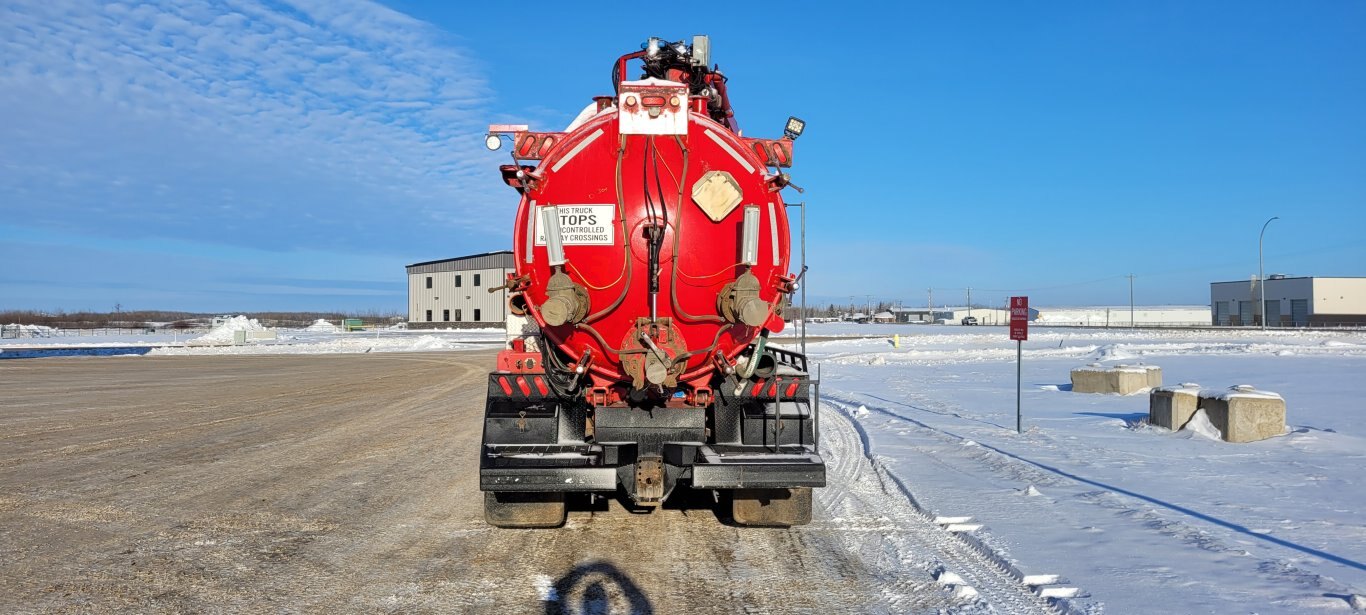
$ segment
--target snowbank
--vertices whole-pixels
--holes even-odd
[[[319,319],[303,330],[316,333],[340,333],[342,332],[341,328],[324,319]]]
[[[26,324],[7,324],[0,327],[0,331],[3,331],[5,337],[51,337],[57,330],[51,327],[39,325]]]
[[[267,329],[255,319],[250,319],[240,315],[232,318],[200,337],[190,340],[190,344],[231,344],[234,340],[234,334],[238,331],[258,331]]]

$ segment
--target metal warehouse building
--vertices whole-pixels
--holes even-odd
[[[1272,275],[1265,280],[1265,310],[1259,310],[1258,306],[1262,293],[1256,280],[1211,283],[1211,304],[1213,308],[1213,324],[1223,326],[1256,326],[1261,324],[1263,312],[1267,326],[1338,326],[1366,324],[1366,277],[1291,277]]]
[[[507,292],[504,288],[490,294],[487,289],[503,285],[507,274],[515,270],[512,251],[494,252],[412,264],[407,266],[409,315],[410,326],[427,327],[501,327],[507,316]]]

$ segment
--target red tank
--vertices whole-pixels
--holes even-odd
[[[616,102],[566,134],[547,154],[519,206],[513,236],[518,276],[526,276],[525,304],[548,338],[576,362],[587,354],[594,357],[589,368],[599,386],[645,381],[642,362],[632,359],[656,352],[641,340],[646,334],[669,359],[668,378],[672,385],[704,383],[724,359],[731,362],[764,328],[777,333],[785,326],[780,308],[792,286],[789,268],[789,230],[784,203],[762,161],[740,137],[704,114],[684,110],[682,87],[626,84]],[[619,112],[623,99],[635,98],[637,87],[673,88],[680,103],[671,108],[664,99],[666,113],[679,115],[680,134],[622,134],[632,126]],[[542,215],[553,205],[559,220],[565,263],[559,269],[583,292],[582,319],[545,312],[567,308],[551,301],[551,280],[556,278],[544,240],[537,242],[533,228],[546,226]],[[758,281],[748,323],[725,295],[745,273]],[[757,254],[751,266],[741,263],[745,211],[757,212]],[[652,275],[657,276],[657,291],[651,293]],[[663,112],[652,122],[670,122]],[[657,256],[651,268],[652,238]]]
[[[560,479],[607,489],[608,479],[550,464],[532,469],[512,452],[531,442],[568,460],[582,450],[585,465],[635,468],[634,480],[620,480],[635,503],[657,506],[679,480],[745,487],[743,479],[716,478],[734,471],[760,477],[762,468],[711,468],[704,458],[729,445],[744,447],[763,443],[763,426],[744,417],[744,408],[778,417],[792,407],[795,431],[782,435],[776,418],[769,455],[798,454],[785,471],[819,472],[763,483],[806,490],[805,514],[809,516],[809,487],[823,483],[823,464],[815,454],[814,413],[808,400],[805,357],[765,348],[768,334],[780,332],[797,280],[789,271],[790,228],[781,189],[791,184],[781,169],[792,165],[792,144],[804,125],[791,117],[781,139],[746,138],[740,135],[721,72],[710,65],[707,37],[696,37],[691,45],[650,39],[641,51],[618,58],[613,75],[614,95],[597,97],[564,133],[534,132],[523,126],[491,125],[488,145],[496,150],[509,135],[516,164],[501,167],[505,181],[521,194],[512,237],[517,271],[508,278],[512,314],[533,319],[539,331],[523,332],[499,357],[499,371],[491,375],[482,487],[487,492],[528,491],[528,483],[561,492]],[[499,501],[491,494],[486,509],[495,525],[530,526],[507,511],[531,510],[526,502]],[[624,80],[630,60],[642,59],[645,74],[637,81]],[[533,420],[552,406],[555,417],[539,436]],[[778,362],[788,364],[787,380],[775,375]],[[801,450],[781,453],[785,441]],[[722,388],[731,399],[718,404]]]

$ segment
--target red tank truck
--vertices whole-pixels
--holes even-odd
[[[480,489],[484,492],[486,521],[498,527],[554,527],[564,523],[566,493],[623,494],[636,507],[659,507],[679,485],[715,491],[729,503],[732,519],[742,525],[785,526],[809,523],[813,488],[825,485],[825,465],[817,449],[819,392],[804,355],[768,345],[768,334],[782,331],[801,275],[791,272],[789,220],[781,192],[789,183],[793,143],[805,124],[791,117],[780,139],[741,137],[730,104],[725,76],[711,64],[709,39],[699,35],[688,44],[651,38],[640,51],[621,56],[612,67],[614,95],[597,97],[565,132],[530,132],[525,126],[491,125],[487,145],[496,150],[510,140],[514,163],[500,167],[504,180],[521,195],[512,235],[516,268],[506,281],[515,333],[490,372],[480,462]],[[629,63],[643,61],[643,77],[628,81]]]

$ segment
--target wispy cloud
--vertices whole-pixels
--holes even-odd
[[[456,237],[503,231],[510,214],[489,216],[489,204],[508,200],[491,167],[500,160],[480,147],[491,95],[478,62],[447,35],[426,24],[376,4],[354,0],[273,2],[188,0],[135,5],[87,2],[63,3],[21,0],[0,6],[0,196],[0,209],[9,224],[84,234],[129,237],[173,237],[262,248],[433,254]]]

